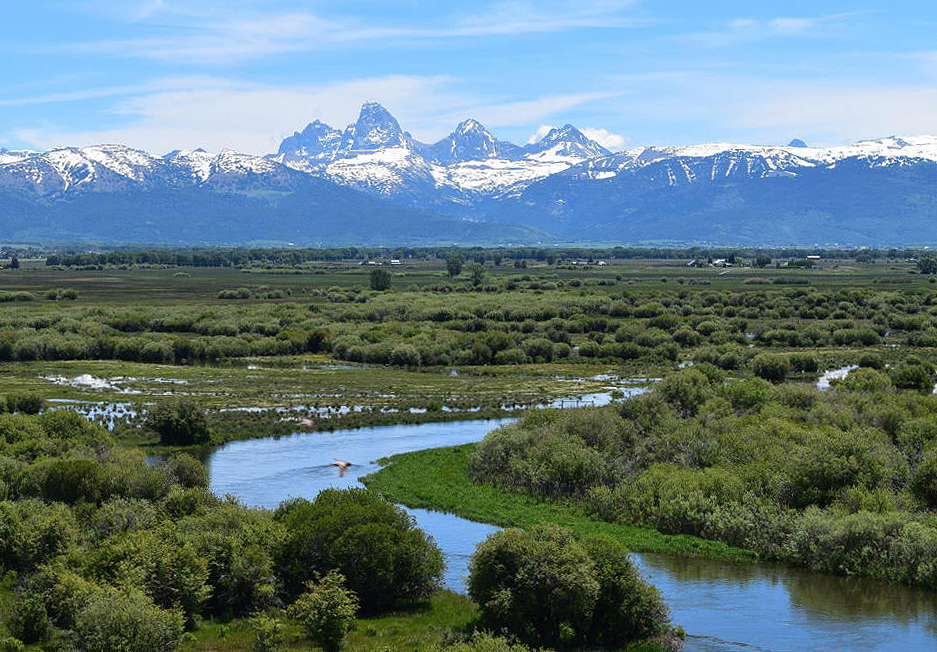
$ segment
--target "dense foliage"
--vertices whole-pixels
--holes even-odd
[[[912,257],[920,253],[913,250],[863,250],[859,252],[849,250],[797,249],[702,249],[698,247],[683,249],[674,248],[620,247],[610,248],[556,247],[548,248],[524,247],[489,249],[478,247],[409,247],[375,248],[360,247],[265,249],[236,248],[136,249],[129,248],[100,253],[50,252],[46,258],[46,265],[83,266],[144,264],[159,264],[210,267],[243,266],[254,264],[296,265],[313,261],[325,261],[427,258],[477,260],[527,259],[552,262],[560,258],[590,260],[600,258],[612,259],[655,258],[659,259],[754,258],[803,258],[812,254],[822,254],[824,258],[851,258],[859,254],[871,260],[881,258]]]
[[[17,600],[7,625],[24,642],[52,640],[82,652],[174,650],[185,628],[191,628],[203,617],[226,619],[286,605],[300,592],[291,588],[319,571],[327,577],[314,590],[330,587],[330,570],[345,570],[357,560],[364,562],[354,577],[369,605],[391,607],[397,598],[426,597],[436,586],[442,563],[439,551],[403,512],[366,491],[328,493],[315,503],[293,502],[276,513],[245,507],[232,498],[219,499],[207,490],[208,476],[202,463],[185,454],[172,455],[155,466],[146,464],[141,451],[115,446],[107,431],[69,410],[54,410],[38,415],[0,414],[0,572],[15,572]],[[315,566],[297,566],[291,552],[302,549]],[[345,598],[346,606],[357,600],[350,591]],[[316,613],[297,607],[310,620]]]
[[[310,580],[320,573],[335,569],[342,573],[349,587],[359,598],[363,608],[370,611],[385,609],[402,600],[426,599],[438,588],[443,568],[442,556],[432,539],[416,527],[414,519],[401,509],[364,489],[324,490],[312,501],[297,499],[284,502],[275,513],[275,520],[285,528],[286,536],[278,555],[285,590],[290,597],[299,594]]]
[[[249,356],[278,356],[321,352],[351,362],[413,366],[513,364],[553,362],[670,364],[687,358],[710,362],[726,370],[744,369],[752,363],[757,374],[780,381],[786,370],[808,373],[817,369],[816,349],[844,350],[899,345],[924,352],[937,344],[937,291],[907,293],[875,290],[825,291],[776,285],[787,277],[775,277],[771,287],[738,291],[680,290],[630,291],[614,280],[504,274],[495,276],[475,265],[458,280],[410,288],[402,292],[378,292],[361,287],[303,288],[303,299],[280,290],[242,288],[220,292],[217,305],[102,307],[25,305],[5,311],[0,318],[0,361],[108,359],[152,363],[194,363]],[[792,351],[790,359],[757,357],[759,352]],[[233,306],[228,298],[246,300]]]
[[[888,373],[867,368],[857,369],[829,393],[794,384],[776,386],[754,377],[728,381],[711,365],[699,365],[671,376],[655,390],[607,408],[530,412],[516,424],[496,429],[477,448],[470,460],[470,471],[475,480],[530,493],[539,498],[575,502],[603,520],[649,526],[668,533],[691,534],[759,552],[764,558],[785,560],[815,570],[844,574],[862,574],[937,588],[937,515],[932,511],[937,503],[937,396],[896,389],[891,376],[902,376],[899,367]]]
[[[590,537],[579,543],[569,531],[553,526],[540,526],[530,530],[508,529],[492,535],[478,547],[470,566],[469,593],[480,606],[483,622],[495,631],[506,631],[533,645],[619,649],[632,641],[649,639],[666,634],[668,621],[667,609],[657,591],[642,581],[623,547],[608,537]]]

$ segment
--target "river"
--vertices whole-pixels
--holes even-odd
[[[865,579],[832,577],[774,565],[758,564],[729,564],[711,560],[641,554],[634,557],[648,579],[663,592],[674,622],[688,631],[687,652],[775,651],[780,652],[879,652],[927,650],[937,649],[937,593]],[[272,508],[288,497],[313,497],[324,488],[358,486],[358,478],[378,470],[375,460],[397,453],[477,441],[507,419],[402,425],[294,435],[232,442],[213,450],[207,459],[212,489],[217,495],[236,494],[245,504]],[[447,558],[446,587],[463,591],[468,559],[479,542],[498,528],[436,512],[408,510],[422,527],[434,537]],[[343,476],[331,463],[336,458],[354,463]]]

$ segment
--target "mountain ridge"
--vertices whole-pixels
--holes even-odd
[[[418,142],[378,102],[365,102],[356,121],[340,131],[316,119],[283,140],[275,154],[256,156],[231,151],[175,150],[161,157],[118,144],[53,148],[44,152],[0,149],[0,196],[5,196],[7,215],[29,214],[41,220],[67,222],[60,209],[66,204],[89,219],[123,221],[113,211],[136,211],[158,226],[160,206],[172,205],[175,214],[193,214],[172,199],[173,192],[211,213],[198,223],[224,237],[226,219],[253,212],[259,221],[239,236],[248,237],[251,228],[264,229],[294,241],[301,222],[330,224],[329,242],[360,240],[362,229],[395,232],[392,216],[381,225],[353,215],[376,211],[400,218],[410,237],[438,239],[454,233],[470,239],[483,231],[488,242],[516,238],[531,242],[551,239],[633,242],[639,240],[709,241],[732,238],[756,244],[872,243],[894,237],[892,244],[917,244],[937,239],[937,136],[894,136],[832,147],[814,147],[796,138],[784,146],[713,143],[684,146],[643,146],[611,152],[572,125],[551,128],[539,141],[522,146],[498,139],[477,119],[464,120],[447,136],[432,144]],[[0,235],[10,238],[12,218],[0,226]],[[410,227],[422,220],[426,226],[424,235]],[[337,223],[328,222],[339,213],[346,224]],[[122,200],[132,196],[137,205]]]

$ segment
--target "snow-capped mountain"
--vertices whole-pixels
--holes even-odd
[[[523,148],[508,142],[498,140],[480,123],[473,119],[468,119],[459,124],[451,134],[432,145],[424,147],[423,154],[428,161],[441,166],[445,166],[472,161],[481,161],[493,159],[516,160],[523,156]]]
[[[156,241],[278,241],[351,243],[404,237],[421,242],[458,237],[465,241],[542,241],[551,234],[565,240],[616,242],[658,241],[767,244],[919,244],[937,241],[937,136],[891,137],[832,147],[814,147],[796,138],[785,146],[714,143],[688,146],[634,147],[614,154],[571,125],[552,129],[539,141],[522,146],[500,140],[475,119],[464,120],[446,137],[432,144],[417,142],[379,103],[365,102],[356,121],[341,131],[316,120],[283,141],[277,153],[262,157],[229,151],[179,150],[158,156],[123,146],[61,147],[42,152],[0,150],[0,238],[51,233],[78,239],[92,232],[99,238]]]
[[[414,206],[441,201],[463,206],[500,195],[519,192],[525,185],[564,170],[585,160],[610,153],[571,125],[552,130],[539,142],[523,147],[497,139],[480,123],[473,119],[465,120],[448,136],[433,144],[420,143],[403,131],[395,118],[382,106],[373,101],[363,105],[357,122],[348,126],[336,147],[336,130],[318,121],[283,141],[275,159],[299,170],[368,192],[403,200]]]

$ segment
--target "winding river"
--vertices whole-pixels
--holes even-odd
[[[634,556],[647,578],[661,590],[671,610],[672,620],[688,631],[687,652],[804,652],[909,651],[937,649],[937,593],[864,579],[832,577],[769,564],[729,564],[711,560],[643,554]],[[478,441],[492,429],[511,420],[478,420],[470,421],[389,426],[231,442],[213,451],[207,459],[212,490],[220,495],[234,494],[247,504],[272,508],[288,497],[313,497],[324,488],[356,486],[359,478],[379,469],[373,460],[403,452]],[[449,564],[444,584],[454,590],[463,590],[468,560],[476,544],[498,528],[437,512],[408,510],[441,547]],[[355,463],[344,475],[328,463],[337,458]],[[594,395],[591,402],[607,402],[607,395]]]

